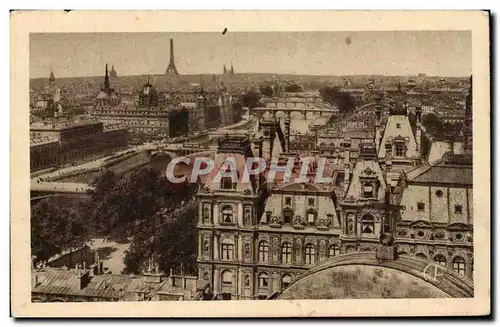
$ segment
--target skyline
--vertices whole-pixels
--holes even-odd
[[[116,68],[119,76],[138,75],[163,75],[169,63],[169,38],[174,38],[175,63],[180,75],[221,74],[225,63],[228,70],[232,64],[236,73],[251,73],[338,76],[347,75],[415,75],[421,73],[431,76],[463,77],[472,74],[471,31],[413,31],[357,32],[272,32],[202,33],[72,33],[30,34],[30,78],[47,78],[52,68],[56,78],[95,76],[103,76],[105,63]]]

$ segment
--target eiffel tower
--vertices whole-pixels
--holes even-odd
[[[166,70],[165,75],[179,75],[179,74],[175,66],[174,57],[174,51],[173,38],[170,38],[170,57],[169,64]]]

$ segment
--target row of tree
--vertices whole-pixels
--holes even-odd
[[[32,254],[36,256],[38,261],[43,261],[65,250],[81,246],[94,237],[102,237],[121,242],[127,241],[127,237],[132,229],[136,224],[155,217],[164,208],[175,208],[180,207],[182,203],[194,198],[198,186],[191,184],[187,185],[171,184],[154,169],[148,167],[133,172],[123,177],[119,177],[109,171],[102,174],[93,184],[95,188],[91,193],[88,200],[77,200],[66,197],[60,197],[44,199],[31,208],[31,242]],[[177,235],[172,239],[173,243],[180,241],[181,235]]]

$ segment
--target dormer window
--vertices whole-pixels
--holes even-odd
[[[372,183],[365,183],[363,186],[363,198],[373,198],[374,196],[374,187]]]
[[[238,183],[233,183],[232,178],[230,177],[222,177],[221,180],[221,189],[228,190],[236,189],[236,184]]]
[[[406,147],[404,143],[398,143],[400,142],[396,143],[395,144],[395,156],[400,157],[405,157]]]
[[[285,206],[291,206],[292,200],[292,198],[290,197],[285,197]]]
[[[308,204],[311,208],[312,205],[313,207],[315,203],[315,199],[313,198],[309,198],[308,200]]]

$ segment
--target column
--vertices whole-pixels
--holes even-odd
[[[279,274],[275,272],[273,272],[272,275],[271,286],[272,286],[270,290],[269,294],[271,294],[280,290],[279,279]]]
[[[239,260],[242,261],[244,260],[244,253],[242,236],[241,233],[238,237],[238,243]]]
[[[238,276],[237,289],[238,299],[241,299],[243,295],[244,285],[244,275],[240,268],[238,268],[237,271]]]
[[[216,225],[218,224],[219,210],[219,204],[217,203],[216,202],[213,206],[213,224]]]
[[[213,250],[214,260],[219,260],[219,251],[220,253],[218,236],[216,235],[214,235],[214,241]]]
[[[216,294],[220,292],[220,270],[219,268],[215,268],[214,271],[214,284],[213,282],[214,293]]]
[[[243,226],[243,205],[242,203],[238,203],[237,212],[237,216],[238,226]]]

